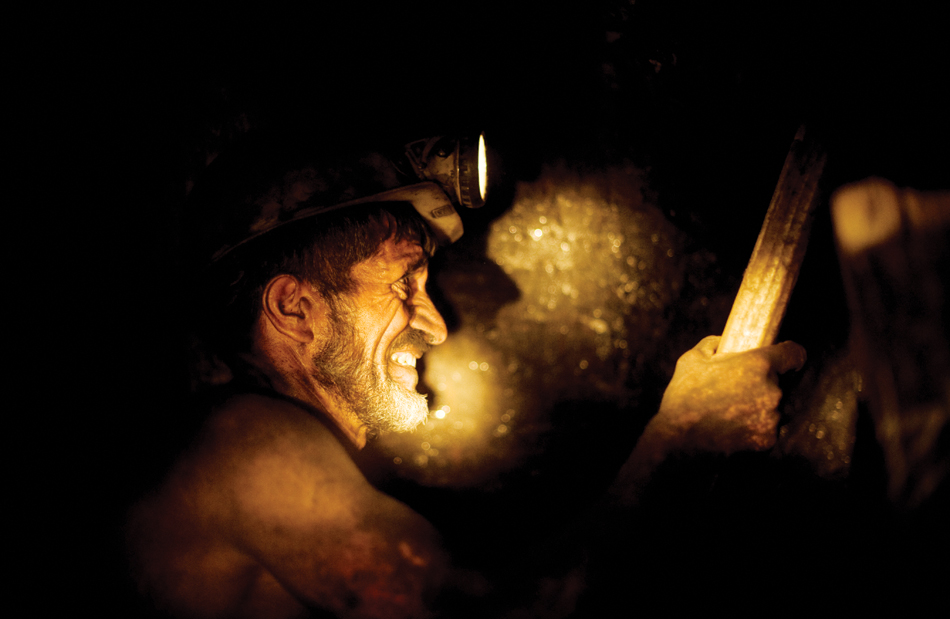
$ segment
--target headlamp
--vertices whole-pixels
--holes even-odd
[[[397,157],[372,150],[360,150],[353,145],[334,150],[328,143],[321,143],[321,152],[311,156],[305,153],[290,155],[277,151],[260,152],[230,167],[213,186],[218,186],[202,199],[194,195],[200,213],[196,213],[205,223],[199,232],[206,238],[197,240],[214,262],[251,240],[287,224],[356,205],[380,202],[409,202],[423,217],[441,244],[450,244],[462,236],[463,226],[456,207],[478,208],[484,205],[487,192],[488,172],[484,133],[462,137],[441,136],[409,142]]]
[[[412,142],[406,146],[406,155],[420,178],[437,182],[450,196],[454,194],[459,204],[469,208],[478,208],[484,205],[487,193],[487,162],[484,133],[480,133],[477,137],[448,138],[443,136]]]
[[[462,222],[454,206],[478,208],[484,205],[487,194],[488,170],[484,133],[473,136],[462,137],[440,136],[415,141],[405,145],[404,156],[416,178],[423,182],[413,183],[402,161],[383,160],[377,155],[365,157],[363,163],[371,162],[377,180],[385,178],[388,184],[396,184],[392,188],[328,207],[322,206],[300,209],[292,219],[300,219],[324,212],[372,202],[402,201],[412,203],[415,209],[425,218],[433,232],[442,244],[451,244],[460,238],[463,232]]]

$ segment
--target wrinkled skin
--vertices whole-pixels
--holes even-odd
[[[127,528],[132,573],[140,589],[160,610],[178,618],[233,617],[280,619],[308,618],[315,609],[350,619],[420,618],[432,616],[439,593],[469,585],[451,566],[436,529],[413,509],[372,487],[347,451],[363,447],[371,422],[377,430],[393,418],[409,428],[425,420],[425,399],[414,391],[418,380],[414,360],[446,338],[446,325],[426,293],[426,255],[418,244],[389,238],[374,255],[351,268],[355,291],[340,302],[353,335],[340,343],[329,303],[309,283],[284,273],[270,280],[262,296],[262,311],[254,332],[254,346],[246,359],[261,380],[261,393],[238,393],[214,406],[195,441],[179,458],[162,485],[133,508]],[[408,400],[411,405],[408,413],[397,408]],[[322,359],[322,373],[313,359]]]
[[[278,276],[266,289],[253,361],[273,388],[273,395],[242,394],[226,400],[212,412],[197,440],[179,459],[163,485],[133,509],[128,529],[133,571],[142,590],[163,610],[181,617],[307,617],[315,608],[353,619],[431,616],[438,594],[454,590],[476,600],[484,597],[484,585],[474,576],[452,568],[437,531],[416,511],[372,487],[355,465],[340,438],[347,437],[357,449],[365,443],[366,425],[351,401],[315,378],[313,360],[333,336],[327,306],[311,288],[290,276]],[[792,342],[738,354],[714,355],[719,338],[707,338],[681,358],[660,407],[621,473],[624,497],[637,496],[639,487],[668,455],[680,452],[731,452],[769,448],[776,439],[780,395],[776,375],[803,364],[805,351]],[[447,337],[446,327],[424,289],[427,273],[419,246],[389,240],[374,257],[355,266],[354,311],[347,316],[359,336],[350,343],[369,371],[409,392],[419,379],[408,357],[417,358]],[[423,345],[401,335],[413,328],[424,335]]]

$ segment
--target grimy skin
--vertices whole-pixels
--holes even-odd
[[[156,604],[184,617],[307,617],[309,608],[326,608],[339,617],[427,617],[426,604],[440,587],[448,565],[437,533],[428,522],[409,507],[372,488],[333,433],[299,404],[257,395],[243,395],[229,401],[209,419],[196,446],[180,460],[162,490],[138,506],[131,531],[136,541],[139,579],[147,583]]]
[[[806,359],[805,349],[793,342],[786,342],[738,353],[715,353],[721,337],[709,336],[679,358],[672,378],[665,392],[658,413],[651,419],[609,491],[614,501],[626,506],[634,506],[657,467],[673,454],[730,454],[742,451],[760,451],[774,447],[780,418],[777,408],[782,395],[777,383],[777,375],[803,366]]]
[[[420,514],[371,486],[356,467],[338,435],[358,449],[365,445],[367,428],[339,397],[312,377],[310,361],[329,336],[326,305],[313,287],[291,276],[281,274],[266,287],[248,361],[265,379],[275,395],[246,394],[233,397],[212,413],[194,444],[181,456],[161,487],[133,508],[127,528],[133,573],[141,589],[157,607],[177,617],[295,618],[322,611],[341,618],[431,617],[437,592],[473,586],[471,576],[451,566],[436,531]],[[630,502],[656,466],[672,453],[704,451],[723,452],[767,448],[774,444],[778,419],[775,409],[780,397],[774,375],[804,363],[804,351],[792,342],[732,355],[713,355],[718,338],[707,338],[681,358],[659,409],[618,477],[613,493]],[[409,388],[415,388],[414,371],[389,367],[393,341],[407,328],[423,330],[432,346],[445,341],[446,327],[424,289],[427,273],[421,247],[389,240],[376,255],[352,268],[358,286],[354,299],[360,311],[353,319],[364,343],[361,354]]]
[[[337,437],[340,433],[356,448],[364,447],[368,429],[340,394],[313,378],[312,360],[331,336],[328,305],[313,286],[290,275],[278,275],[265,288],[251,352],[245,357],[275,393],[273,397],[249,394],[235,397],[213,412],[191,449],[182,456],[162,486],[134,508],[127,531],[135,578],[156,606],[180,617],[306,617],[315,608],[342,618],[427,617],[433,596],[452,575],[437,532],[421,515],[369,485]],[[430,346],[445,341],[447,327],[426,293],[426,256],[418,244],[389,240],[370,258],[352,267],[355,289],[350,298],[357,312],[349,317],[363,341],[352,343],[356,354],[408,389],[416,389],[415,369],[394,366],[393,352],[423,353],[413,344],[395,345],[398,336],[410,328],[423,332]]]

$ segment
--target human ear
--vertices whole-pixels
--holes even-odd
[[[280,333],[299,343],[305,344],[313,341],[315,322],[321,320],[325,311],[323,300],[310,285],[291,275],[283,274],[272,279],[265,288],[262,297],[262,312],[265,319]]]

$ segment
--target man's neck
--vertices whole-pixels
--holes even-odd
[[[281,395],[304,404],[305,408],[318,410],[335,424],[343,435],[359,450],[366,445],[368,429],[341,399],[318,383],[310,375],[287,368],[283,371],[273,363],[254,355],[241,355],[245,366],[246,376],[262,387],[270,389]]]

